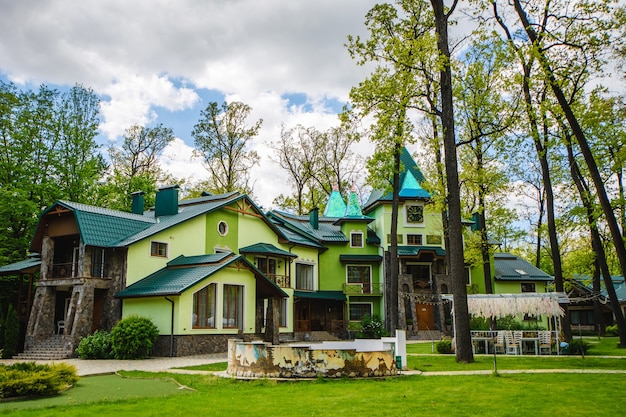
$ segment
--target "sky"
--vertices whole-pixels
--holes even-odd
[[[173,129],[176,139],[164,152],[161,165],[176,177],[193,181],[207,179],[207,173],[198,159],[192,159],[193,141],[191,131],[209,102],[240,101],[252,107],[250,123],[263,118],[262,130],[251,146],[261,155],[261,164],[253,170],[255,200],[266,209],[272,207],[272,200],[287,189],[286,175],[269,157],[267,142],[278,141],[282,125],[289,128],[299,124],[325,130],[338,124],[337,113],[347,101],[350,88],[366,78],[369,71],[352,61],[345,47],[348,35],[365,35],[365,14],[377,2],[373,0],[106,0],[0,0],[0,80],[13,82],[22,89],[37,89],[42,83],[62,91],[78,83],[94,90],[101,100],[101,119],[99,143],[119,142],[124,130],[132,125],[153,126],[160,123]],[[371,152],[371,145],[363,143],[354,150],[365,157]]]

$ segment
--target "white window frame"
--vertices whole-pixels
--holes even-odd
[[[360,284],[361,286],[362,292],[367,293],[372,293],[372,265],[366,264],[346,264],[346,285],[355,285]],[[349,282],[349,267],[366,267],[369,269],[368,280],[367,282]]]
[[[229,231],[229,227],[227,222],[223,220],[221,220],[217,223],[217,227],[216,228],[219,235],[222,236],[222,237],[227,235]],[[220,230],[220,226],[223,225],[224,225],[225,229],[223,232]]]
[[[350,235],[350,247],[355,248],[363,248],[364,246],[363,232],[359,232],[361,231],[357,232],[351,232]],[[356,245],[353,239],[357,236],[361,237],[360,238],[360,245]]]
[[[362,315],[362,317],[357,319],[357,318],[353,319],[351,315],[351,310],[349,309],[353,306],[358,305],[365,306],[369,306],[369,312],[370,318],[373,314],[373,303],[369,302],[350,302],[348,306],[348,321],[355,322],[360,322],[366,314]]]
[[[315,291],[316,287],[315,270],[315,264],[302,262],[295,262],[295,289],[298,290],[311,291]],[[310,267],[311,269],[311,288],[303,288],[298,286],[298,266],[301,265],[308,268]]]

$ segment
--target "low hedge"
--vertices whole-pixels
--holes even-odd
[[[0,365],[0,398],[40,396],[44,396],[57,394],[71,387],[78,379],[76,368],[74,366],[63,363],[53,364],[37,364],[33,362],[20,362],[10,365]]]

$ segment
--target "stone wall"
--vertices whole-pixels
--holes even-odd
[[[173,356],[187,356],[226,352],[228,347],[228,339],[233,335],[175,335],[173,339]],[[168,335],[160,335],[153,349],[152,356],[159,357],[169,357],[172,349],[172,338]]]

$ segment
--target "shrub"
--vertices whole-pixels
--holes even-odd
[[[436,348],[437,352],[441,354],[448,354],[452,353],[452,344],[450,340],[445,339],[438,342],[437,341]]]
[[[150,319],[134,315],[126,318],[118,322],[111,332],[112,351],[115,359],[142,359],[149,356],[156,341],[159,333],[157,328]]]
[[[618,336],[618,329],[617,325],[610,325],[605,327],[605,335],[608,336]]]
[[[496,328],[499,330],[522,330],[522,324],[516,320],[514,316],[505,316],[507,317],[496,318]]]
[[[78,379],[76,368],[65,363],[53,364],[45,364],[39,365],[33,362],[19,362],[8,366],[0,365],[0,398],[18,397],[27,396],[39,396],[57,394],[73,385]]]
[[[579,355],[586,354],[590,348],[590,346],[588,342],[584,340],[578,339],[572,339],[569,343],[569,354],[572,355]]]
[[[17,352],[19,342],[20,328],[20,322],[17,313],[12,305],[9,305],[8,311],[3,325],[4,345],[2,355],[3,358],[11,358],[18,353]]]
[[[76,351],[79,357],[85,359],[112,359],[113,357],[111,334],[105,331],[96,331],[95,333],[81,339],[77,348]]]
[[[377,315],[370,316],[366,315],[361,322],[361,331],[357,335],[358,338],[379,338],[384,337],[390,335],[385,328],[381,318]]]

